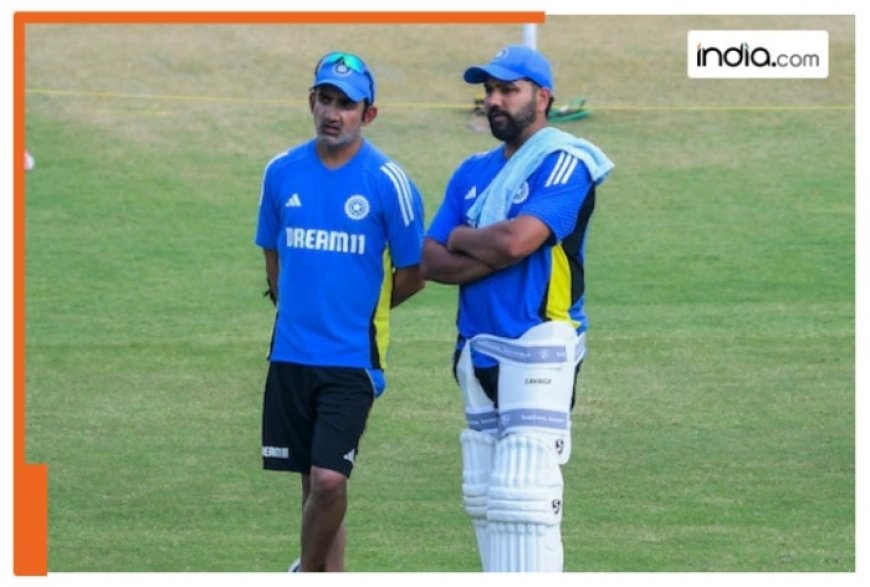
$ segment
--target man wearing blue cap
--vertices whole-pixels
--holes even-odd
[[[587,229],[594,206],[596,188],[614,166],[595,145],[547,125],[547,114],[553,101],[554,83],[551,65],[539,51],[515,44],[502,49],[488,64],[466,69],[465,82],[485,85],[484,105],[492,134],[503,143],[489,152],[472,155],[461,164],[450,179],[444,199],[426,235],[422,265],[425,279],[459,285],[458,339],[453,371],[464,396],[467,427],[460,435],[463,458],[463,493],[465,508],[474,523],[483,571],[560,571],[564,568],[561,530],[563,483],[560,466],[567,462],[571,451],[570,413],[575,401],[575,381],[585,354],[584,272],[583,267]]]
[[[359,445],[374,399],[384,391],[390,310],[424,287],[419,266],[423,232],[423,205],[418,189],[399,166],[362,137],[362,128],[376,119],[375,81],[367,65],[356,55],[334,51],[318,61],[309,100],[317,137],[271,159],[264,172],[255,242],[263,250],[270,295],[277,308],[264,393],[262,429],[262,453],[264,469],[301,473],[303,503],[300,544],[302,556],[290,568],[301,571],[344,571],[346,486],[359,452]]]

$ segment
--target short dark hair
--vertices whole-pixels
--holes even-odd
[[[545,110],[545,117],[549,118],[549,115],[552,107],[555,100],[551,93],[550,99]],[[533,80],[527,78],[523,78],[532,83],[537,92],[537,90],[545,89],[539,84]]]

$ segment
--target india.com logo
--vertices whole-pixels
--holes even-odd
[[[821,58],[820,54],[808,53],[804,54],[796,53],[788,54],[782,53],[774,55],[765,47],[750,47],[749,43],[745,42],[738,46],[733,46],[723,50],[716,47],[705,47],[699,42],[697,46],[696,63],[697,67],[705,67],[709,65],[719,67],[821,67]]]
[[[822,30],[690,30],[687,35],[687,73],[690,78],[793,78],[827,78],[829,67],[829,32]]]

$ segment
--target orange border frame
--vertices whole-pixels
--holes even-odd
[[[25,33],[27,24],[119,24],[126,23],[149,24],[478,24],[540,24],[545,22],[545,12],[532,12],[215,12],[19,12],[14,15],[13,155],[14,159],[13,201],[13,327],[14,349],[13,353],[14,489],[13,567],[15,575],[48,575],[48,465],[26,463],[25,358],[25,175],[23,167],[25,148],[24,124],[25,116]]]

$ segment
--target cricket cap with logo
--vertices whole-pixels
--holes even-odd
[[[335,86],[354,102],[365,100],[370,104],[374,103],[375,95],[375,85],[374,78],[365,62],[359,57],[351,53],[335,51],[326,55],[319,60],[315,68],[312,89],[325,85]]]
[[[507,82],[511,82],[521,79],[527,79],[548,90],[554,92],[554,82],[551,66],[542,53],[530,47],[523,45],[509,45],[500,50],[488,64],[469,67],[464,74],[464,79],[467,83],[474,84],[484,83],[490,77]]]

